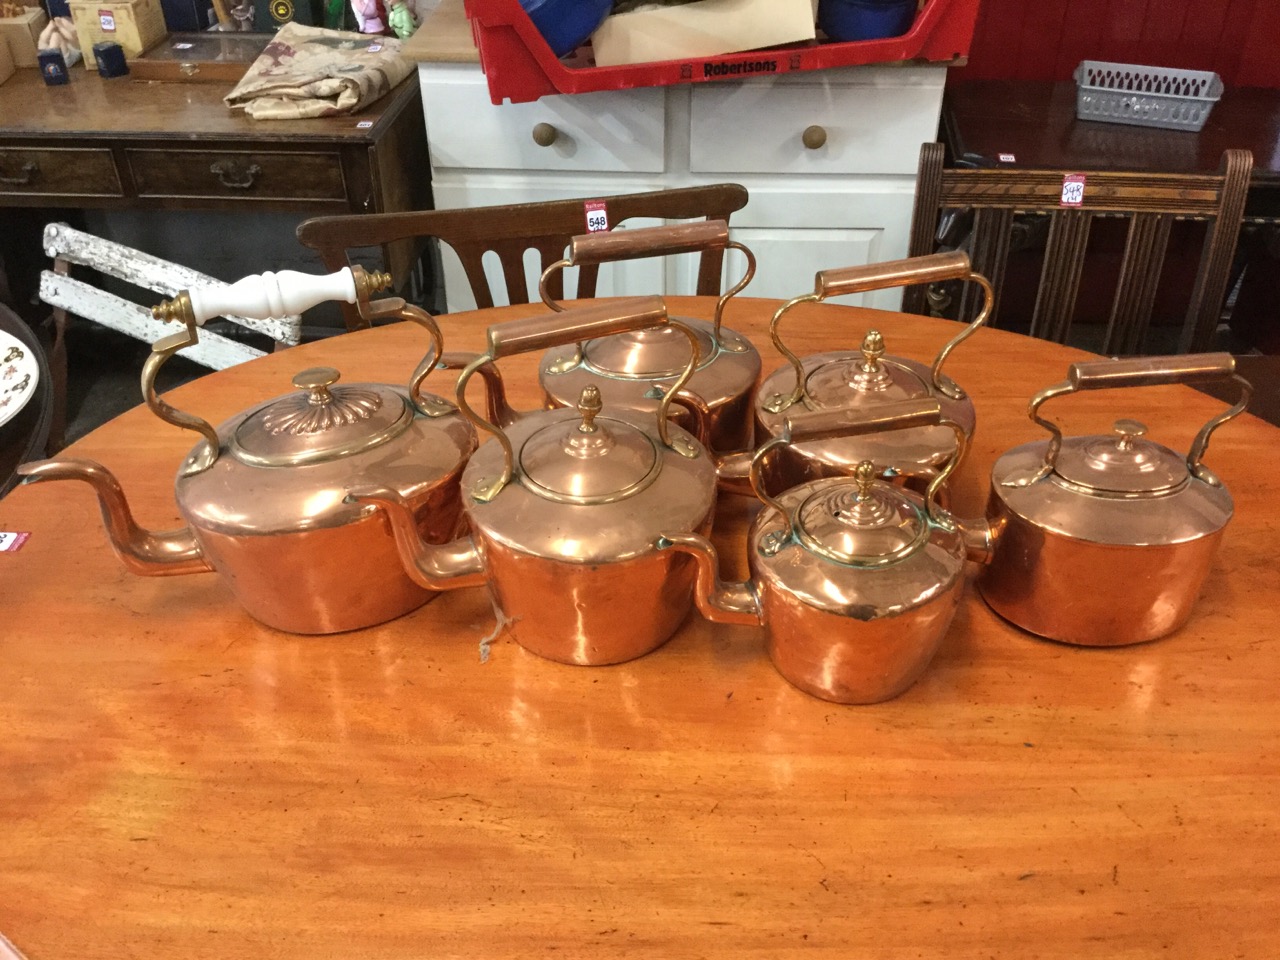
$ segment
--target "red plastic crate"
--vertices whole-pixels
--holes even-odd
[[[899,37],[863,41],[802,44],[702,58],[596,68],[583,56],[562,61],[556,57],[517,0],[466,0],[465,5],[493,104],[529,102],[544,96],[689,83],[888,62],[955,62],[967,56],[978,9],[978,0],[928,0],[909,32]]]

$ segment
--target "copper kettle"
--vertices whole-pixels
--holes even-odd
[[[457,534],[461,517],[460,479],[464,463],[478,444],[475,431],[450,403],[421,389],[441,354],[441,333],[431,316],[395,297],[371,302],[370,296],[391,278],[354,267],[320,278],[290,271],[248,277],[226,288],[192,289],[153,309],[157,318],[182,321],[186,330],[157,341],[141,375],[145,402],[161,420],[202,435],[179,469],[174,494],[187,526],[167,533],[144,530],[136,524],[118,482],[104,466],[89,460],[49,460],[20,467],[28,482],[73,478],[89,483],[97,494],[113,548],[129,570],[137,574],[162,576],[216,570],[249,614],[270,627],[301,634],[331,633],[371,626],[415,609],[433,596],[405,574],[388,525],[343,501],[351,483],[391,483],[408,506],[415,529],[430,542],[446,542]],[[227,312],[264,318],[299,312],[329,298],[355,303],[366,319],[397,317],[414,321],[427,330],[432,346],[405,388],[373,383],[340,384],[338,370],[312,367],[293,376],[294,391],[247,409],[217,427],[172,407],[155,393],[156,374],[173,353],[198,341],[198,325]]]
[[[697,604],[704,617],[715,622],[764,626],[767,653],[780,673],[795,686],[817,697],[843,703],[872,703],[895,697],[912,685],[928,666],[949,627],[963,591],[967,544],[958,524],[934,499],[964,453],[963,427],[945,419],[936,399],[925,398],[880,404],[873,412],[856,408],[793,412],[783,418],[779,435],[764,443],[753,456],[749,480],[766,507],[753,522],[747,540],[750,580],[727,584],[719,580],[717,551],[704,535],[668,532],[660,540],[662,547],[692,555],[698,562]],[[767,461],[793,444],[939,426],[956,436],[951,456],[934,476],[925,497],[878,479],[879,467],[868,460],[859,464],[852,477],[825,477],[771,495],[764,480]]]
[[[462,479],[470,536],[442,546],[428,544],[419,535],[402,497],[390,489],[354,488],[350,498],[372,517],[385,510],[396,534],[408,573],[423,587],[443,590],[487,581],[500,622],[522,646],[542,656],[565,663],[591,665],[622,662],[650,652],[671,637],[692,605],[694,569],[690,559],[655,547],[659,531],[706,532],[711,525],[716,495],[714,462],[695,438],[666,417],[671,399],[693,372],[697,358],[697,336],[684,328],[689,354],[682,372],[655,411],[604,402],[603,391],[585,385],[574,410],[562,408],[525,414],[505,429],[473,413],[464,394],[471,375],[486,364],[513,354],[670,323],[661,297],[621,301],[498,325],[488,329],[488,350],[464,370],[455,388],[459,408],[481,429],[495,436],[471,458]]]
[[[691,431],[705,423],[707,445],[718,450],[735,450],[750,447],[752,432],[751,401],[761,367],[760,354],[747,338],[722,325],[726,306],[755,276],[755,258],[746,245],[730,240],[728,224],[721,219],[682,224],[587,234],[571,238],[567,257],[546,268],[538,289],[544,302],[556,310],[565,309],[547,292],[550,281],[565,267],[592,269],[602,263],[715,249],[737,249],[747,260],[744,276],[717,300],[713,322],[681,317],[679,322],[694,330],[699,342],[700,358],[697,368],[677,402],[694,408],[690,413],[677,409],[678,422]],[[573,406],[586,383],[594,383],[609,406],[619,403],[656,409],[683,370],[687,357],[687,345],[681,331],[670,325],[651,327],[555,348],[542,357],[539,378],[549,406]]]
[[[781,435],[785,418],[801,409],[818,410],[844,406],[869,412],[892,401],[931,397],[939,403],[946,420],[960,425],[967,439],[976,427],[973,403],[961,387],[942,372],[952,351],[986,322],[994,297],[988,280],[971,270],[968,256],[961,251],[818,272],[814,292],[791,300],[776,311],[769,326],[773,344],[789,363],[768,375],[756,393],[755,412],[757,441]],[[979,284],[986,298],[976,318],[942,347],[930,366],[886,353],[885,339],[878,330],[868,331],[857,350],[846,349],[798,358],[785,344],[780,336],[781,320],[797,306],[838,296],[897,286],[946,280],[963,279]],[[923,493],[957,448],[951,428],[936,425],[873,435],[843,436],[786,446],[766,464],[763,481],[774,493],[820,477],[852,475],[862,461],[874,461],[885,477]]]
[[[974,555],[989,562],[977,581],[982,596],[999,615],[1027,631],[1062,642],[1092,646],[1114,646],[1154,640],[1176,630],[1187,621],[1209,571],[1224,530],[1233,513],[1233,500],[1220,479],[1202,463],[1212,432],[1245,409],[1252,387],[1236,373],[1234,357],[1223,353],[1071,363],[1064,381],[1038,392],[1029,404],[1029,418],[1049,432],[1049,439],[1021,445],[1004,453],[993,466],[986,526],[973,527]],[[1204,381],[1230,378],[1241,386],[1241,400],[1205,424],[1184,456],[1145,438],[1146,427],[1131,419],[1116,420],[1114,435],[1064,437],[1058,425],[1039,414],[1046,401],[1084,390]]]

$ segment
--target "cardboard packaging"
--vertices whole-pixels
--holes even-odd
[[[0,41],[0,85],[14,73],[16,68],[12,55],[6,42]]]
[[[137,57],[167,34],[160,0],[106,0],[100,3],[89,0],[72,0],[69,4],[87,69],[96,69],[97,65],[92,48],[95,43],[112,42],[119,44],[127,58]]]
[[[712,56],[816,39],[813,0],[698,0],[691,3],[651,9],[641,9],[608,17],[592,36],[593,54],[597,67]]]
[[[40,7],[29,7],[23,16],[0,18],[0,42],[7,43],[8,51],[16,67],[38,67],[38,37],[48,22],[48,17]]]

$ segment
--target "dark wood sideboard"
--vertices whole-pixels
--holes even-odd
[[[295,211],[300,219],[322,213],[377,212],[430,208],[431,202],[424,120],[416,73],[359,114],[311,120],[255,121],[227,107],[222,99],[231,86],[217,83],[169,83],[134,81],[126,77],[107,80],[77,65],[68,85],[48,87],[36,69],[19,70],[0,87],[0,208],[90,208],[172,210]],[[43,259],[37,236],[4,239],[10,261],[37,263]],[[405,245],[387,252],[392,272],[403,279],[417,252]],[[11,278],[15,300],[31,281],[29,269]],[[16,224],[30,219],[4,216]]]

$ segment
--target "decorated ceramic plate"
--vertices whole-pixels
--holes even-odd
[[[4,424],[21,411],[33,394],[39,379],[39,366],[29,347],[8,333],[0,330],[0,425]]]

